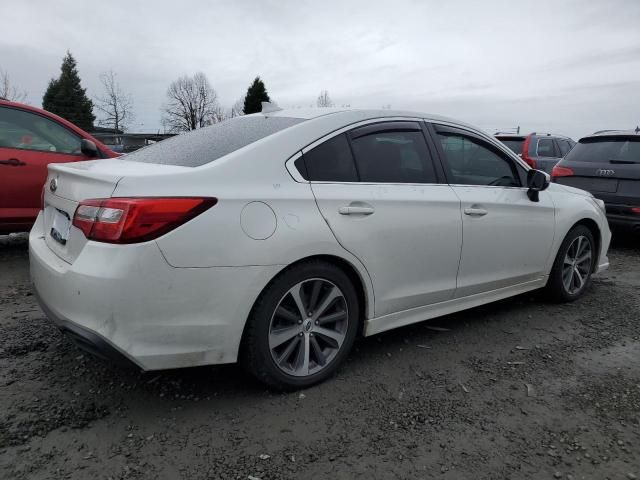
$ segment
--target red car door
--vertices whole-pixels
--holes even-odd
[[[11,107],[0,106],[0,234],[28,230],[35,219],[40,208],[42,188],[47,176],[47,164],[52,163],[61,163],[85,160],[90,159],[81,152],[81,136],[52,119],[34,112]]]

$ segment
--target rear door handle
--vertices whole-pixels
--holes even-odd
[[[339,213],[342,215],[370,215],[374,213],[374,208],[370,206],[354,206],[350,205],[348,206],[344,206],[339,208]]]
[[[466,215],[479,217],[482,216],[486,215],[488,212],[486,209],[475,207],[464,208],[464,212]]]
[[[14,158],[10,158],[12,159],[4,160],[0,160],[0,165],[17,166],[22,166],[26,165],[26,163],[19,160],[20,159]]]

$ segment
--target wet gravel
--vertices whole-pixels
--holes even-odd
[[[335,379],[303,392],[280,394],[267,391],[235,366],[205,367],[174,371],[144,373],[114,366],[80,351],[43,317],[30,290],[26,236],[0,237],[0,478],[5,479],[179,479],[400,478],[485,479],[557,478],[572,479],[640,479],[640,238],[617,238],[610,253],[611,270],[597,277],[586,297],[570,305],[549,304],[534,293],[361,340]]]

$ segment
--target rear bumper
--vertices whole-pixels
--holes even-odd
[[[48,305],[42,301],[38,292],[34,289],[35,296],[46,316],[56,324],[64,334],[66,334],[78,347],[96,356],[116,364],[127,367],[141,367],[136,361],[100,335],[69,320],[60,317],[50,309]]]
[[[31,279],[40,302],[47,316],[85,348],[107,358],[126,359],[144,370],[153,370],[235,362],[245,323],[254,302],[262,289],[282,266],[189,268],[175,268],[168,265],[155,242],[132,245],[111,245],[89,241],[71,265],[54,254],[45,242],[41,216],[30,233],[29,246]]]

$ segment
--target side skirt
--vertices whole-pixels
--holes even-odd
[[[390,314],[368,320],[365,324],[364,336],[368,336],[403,326],[427,320],[489,303],[544,287],[549,277],[545,275],[539,279],[503,288],[437,303]]]

